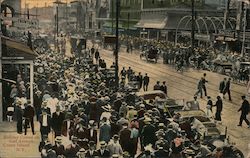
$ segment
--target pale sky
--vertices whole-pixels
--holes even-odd
[[[37,6],[40,7],[44,7],[47,3],[47,7],[48,5],[52,5],[56,0],[21,0],[22,2],[22,8],[25,8],[25,3],[27,4],[29,8],[32,8]],[[60,0],[63,2],[69,2],[74,0]]]

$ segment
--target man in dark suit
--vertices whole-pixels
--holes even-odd
[[[155,156],[155,158],[168,158],[169,157],[169,153],[166,149],[165,151],[164,148],[162,144],[160,144],[157,148],[159,149],[157,150],[156,150],[154,154]]]
[[[142,86],[143,80],[143,75],[142,77],[141,73],[140,71],[137,77],[138,86],[138,90],[140,90]]]
[[[90,128],[88,128],[87,132],[88,130],[87,134],[88,132],[88,140],[91,141],[93,141],[96,145],[97,143],[97,130],[95,129],[95,125],[94,120],[90,120],[89,123]]]
[[[106,143],[103,141],[101,141],[100,144],[100,148],[98,151],[97,149],[98,157],[103,158],[109,158],[110,157],[110,153],[106,148]]]
[[[203,74],[202,83],[202,88],[204,91],[205,96],[207,96],[206,84],[208,81],[206,79],[206,73]]]
[[[154,146],[156,140],[156,136],[155,135],[156,129],[154,125],[152,124],[151,123],[152,120],[150,118],[146,117],[144,121],[145,124],[142,130],[141,134],[143,146],[144,147],[150,144],[152,144]]]
[[[52,121],[51,119],[52,123],[51,121],[52,129],[53,129],[55,133],[55,137],[60,136],[61,136],[61,130],[64,119],[64,115],[61,111],[60,113],[60,106],[57,106],[56,109],[56,113],[55,111],[52,115]]]
[[[55,144],[52,149],[55,151],[57,156],[62,155],[66,154],[65,153],[65,149],[63,144],[62,146],[62,138],[60,137],[56,137],[55,142]]]
[[[148,91],[148,87],[150,79],[149,78],[147,74],[148,73],[146,73],[143,79],[143,87],[144,91]]]
[[[129,124],[125,123],[123,124],[123,128],[120,132],[120,138],[119,140],[122,147],[123,151],[125,151],[129,152],[130,146],[131,141],[130,140],[131,131],[132,130],[128,129],[128,125]]]
[[[248,101],[247,101],[245,96],[242,96],[243,103],[242,103],[241,107],[238,111],[238,112],[241,111],[240,121],[238,125],[238,126],[242,126],[242,125],[243,119],[249,127],[250,129],[250,123],[248,119],[247,120],[247,116],[250,110],[250,106]]]
[[[226,82],[226,78],[224,78],[224,80],[220,82],[219,89],[220,93],[224,93],[223,92],[225,88]]]
[[[22,125],[23,111],[21,107],[21,101],[17,100],[16,103],[15,113],[17,122],[17,132],[18,134],[22,134]]]
[[[160,88],[162,92],[163,91],[167,96],[167,89],[166,82],[164,80],[163,83]]]
[[[96,144],[92,141],[90,141],[89,144],[89,149],[86,153],[85,157],[88,158],[94,158],[98,156],[98,153],[95,149]]]
[[[34,107],[31,106],[31,104],[30,104],[26,105],[26,106],[24,110],[24,115],[23,115],[25,119],[25,126],[24,124],[25,131],[25,135],[27,134],[27,130],[29,123],[31,126],[31,127],[33,135],[35,134],[34,129],[34,121],[35,111]]]
[[[223,97],[227,92],[229,99],[229,101],[232,101],[231,98],[230,85],[231,87],[231,78],[229,78],[225,85],[225,87],[223,91]]]
[[[77,153],[78,153],[81,148],[77,143],[78,140],[77,137],[72,136],[71,141],[72,139],[72,144],[68,145],[66,148],[65,154],[66,158],[75,158]]]
[[[64,120],[61,128],[62,132],[61,130],[63,136],[67,137],[68,135],[70,139],[72,135],[71,134],[71,129],[72,131],[74,127],[74,123],[72,119],[71,120],[72,114],[68,113],[65,115],[65,118],[67,119]]]
[[[47,113],[45,110],[43,110],[41,115],[40,116],[39,120],[40,124],[40,131],[42,136],[44,135],[48,136],[49,132],[50,134],[51,126],[51,116],[48,114]]]

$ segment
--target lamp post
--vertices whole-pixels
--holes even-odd
[[[130,17],[130,13],[128,13],[127,16],[127,51],[129,54],[129,27]]]
[[[117,91],[119,87],[119,83],[118,68],[118,59],[119,43],[119,20],[120,4],[120,0],[116,0],[116,36],[115,49],[115,53],[114,51],[115,57],[115,83],[116,89]]]

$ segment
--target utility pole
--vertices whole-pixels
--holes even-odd
[[[119,43],[119,20],[120,4],[120,0],[116,0],[116,38],[115,53],[114,51],[115,57],[115,83],[116,89],[117,91],[119,87],[119,83],[118,68],[118,59]]]
[[[114,14],[114,2],[113,1],[115,0],[111,0],[111,19],[112,27],[111,25],[112,31],[112,36],[114,31],[113,30],[113,20],[114,16],[113,18]]]
[[[128,24],[127,29],[127,51],[129,54],[129,26],[130,18],[130,14],[128,11],[127,18],[127,26]]]
[[[191,48],[192,54],[194,54],[194,50],[195,40],[195,17],[194,4],[194,0],[192,0],[191,5],[192,10],[192,14],[191,29]]]
[[[59,52],[59,40],[58,42],[59,34],[59,25],[58,27],[59,23],[58,25],[59,21],[59,13],[58,15],[59,11],[59,7],[58,9],[59,5],[59,3],[57,3],[56,10],[56,45],[57,55]]]

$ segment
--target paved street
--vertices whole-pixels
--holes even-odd
[[[192,100],[193,97],[196,91],[198,80],[202,77],[203,73],[207,73],[207,78],[208,82],[207,87],[208,95],[212,97],[215,104],[216,97],[219,93],[218,89],[219,87],[219,83],[225,76],[216,73],[204,71],[199,71],[191,69],[182,73],[178,73],[171,66],[162,64],[161,60],[157,64],[148,62],[139,58],[139,55],[134,53],[132,54],[125,53],[125,49],[122,49],[119,55],[119,68],[125,67],[128,68],[129,66],[138,73],[138,72],[142,72],[143,75],[147,72],[151,79],[150,82],[150,89],[153,89],[153,85],[158,81],[163,81],[165,80],[168,86],[168,93],[170,98],[179,99],[183,99],[186,101]],[[221,132],[225,132],[225,128],[228,127],[228,133],[232,142],[235,142],[237,147],[243,151],[246,156],[249,151],[248,148],[248,144],[250,144],[250,129],[247,128],[246,124],[243,125],[243,127],[236,127],[239,121],[240,113],[236,111],[238,110],[241,104],[241,96],[245,94],[246,90],[245,86],[238,85],[236,84],[232,84],[232,102],[229,102],[226,94],[226,99],[223,100],[224,105],[222,115],[222,125],[217,125],[221,128]],[[111,51],[105,50],[101,50],[101,55],[107,62],[110,67],[113,61],[113,56]],[[205,110],[206,103],[206,99],[204,96],[203,99],[199,99],[202,109]]]

